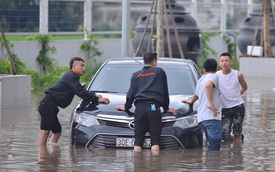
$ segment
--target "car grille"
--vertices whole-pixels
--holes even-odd
[[[128,123],[116,121],[112,121],[99,119],[100,120],[98,120],[101,125],[111,126],[115,127],[128,128],[129,128]]]
[[[112,121],[100,119],[98,119],[99,123],[102,125],[110,126],[115,127],[125,128],[129,128],[129,124],[130,120],[128,123],[117,121]],[[173,125],[175,121],[169,121],[167,122],[162,122],[162,127],[166,127],[173,126]]]
[[[116,147],[116,138],[120,137],[127,138],[125,137],[133,138],[134,136],[124,136],[113,135],[99,134],[91,140],[90,141],[86,146],[88,148],[111,148]],[[178,149],[182,149],[184,148],[176,138],[172,136],[161,136],[161,141],[160,145],[161,149],[169,149],[173,150]],[[148,138],[150,137],[145,137]]]

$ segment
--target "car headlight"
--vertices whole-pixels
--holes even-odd
[[[183,117],[178,119],[174,124],[173,126],[182,128],[183,129],[184,129],[196,126],[197,125],[198,125],[197,115],[193,115],[191,116]]]
[[[91,126],[92,125],[99,125],[99,123],[95,116],[89,114],[83,113],[75,113],[74,121],[78,123],[87,127]]]

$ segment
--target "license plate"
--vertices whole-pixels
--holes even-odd
[[[134,147],[134,139],[132,138],[117,138],[116,141],[116,146],[119,147]],[[144,142],[143,147],[150,148],[151,146],[151,142],[149,138],[145,138]]]

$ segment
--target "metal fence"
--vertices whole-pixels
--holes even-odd
[[[0,20],[6,33],[9,34],[37,34],[41,33],[60,34],[74,34],[83,33],[83,31],[78,29],[81,27],[92,30],[94,34],[121,34],[122,24],[122,0],[8,0],[0,0]],[[259,2],[251,0],[176,0],[177,3],[185,7],[197,22],[199,28],[203,31],[215,32],[220,31],[224,32],[231,31],[238,31],[240,25],[252,9],[254,5],[258,5]],[[140,17],[148,13],[152,0],[130,0],[130,30],[134,31]]]

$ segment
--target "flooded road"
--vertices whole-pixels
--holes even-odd
[[[181,150],[166,150],[161,151],[160,155],[151,155],[150,150],[145,150],[140,154],[134,154],[132,149],[96,149],[74,148],[69,145],[69,123],[71,112],[78,98],[66,109],[60,109],[59,117],[63,130],[58,146],[52,146],[38,147],[37,142],[39,135],[39,129],[40,117],[37,111],[37,104],[42,98],[44,94],[33,94],[31,108],[5,109],[1,109],[0,152],[0,171],[10,172],[33,171],[118,171],[207,171],[271,171],[275,170],[275,81],[268,79],[257,80],[252,78],[246,78],[249,88],[243,96],[245,102],[246,112],[244,123],[243,133],[245,137],[243,144],[223,143],[221,151],[216,152],[206,151],[205,147],[201,149]]]

